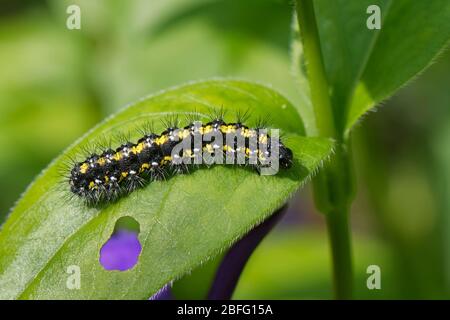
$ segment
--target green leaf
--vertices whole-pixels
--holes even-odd
[[[347,115],[346,129],[349,130],[361,116],[377,103],[390,96],[403,85],[431,64],[434,58],[446,47],[450,39],[450,2],[446,0],[418,1],[396,0],[390,6],[381,30],[356,90]]]
[[[428,66],[450,40],[450,2],[446,0],[420,1],[402,0],[338,0],[334,1],[324,0],[316,0],[314,6],[319,30],[322,53],[328,80],[336,127],[343,134],[347,134],[363,114],[388,97]],[[381,10],[381,30],[369,30],[366,26],[366,20],[371,15],[365,12],[369,5],[378,5]],[[298,51],[297,61],[302,61],[301,50]]]
[[[288,101],[272,90],[262,86],[245,82],[216,80],[187,85],[151,96],[131,105],[95,128],[51,164],[29,188],[12,212],[0,233],[0,298],[40,299],[45,298],[75,299],[82,298],[97,299],[148,298],[165,284],[184,275],[228,247],[236,240],[282,205],[331,153],[332,142],[326,139],[303,137],[303,125],[295,109]],[[115,133],[129,130],[134,133],[136,126],[145,121],[155,120],[156,131],[163,129],[158,120],[170,114],[184,115],[195,110],[203,114],[222,106],[229,112],[225,120],[233,120],[233,111],[250,108],[251,114],[250,122],[260,116],[270,115],[272,127],[281,129],[286,134],[285,143],[294,151],[295,163],[293,167],[274,176],[261,176],[247,169],[222,166],[198,170],[188,175],[178,175],[165,181],[157,181],[104,208],[86,208],[79,199],[69,199],[68,184],[58,172],[70,156],[79,158],[81,149]],[[130,216],[140,224],[139,238],[143,248],[137,266],[125,272],[107,271],[99,264],[99,250],[111,235],[116,221],[122,216]],[[66,286],[67,268],[72,265],[79,265],[81,273],[81,290],[69,290]]]

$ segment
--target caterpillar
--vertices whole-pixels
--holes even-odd
[[[90,205],[95,205],[112,202],[155,180],[164,179],[168,176],[178,173],[188,173],[190,169],[203,164],[209,165],[225,161],[229,164],[251,166],[261,173],[262,169],[270,167],[276,162],[280,168],[286,169],[291,167],[293,160],[292,151],[283,144],[279,138],[271,137],[264,128],[258,127],[254,129],[248,127],[240,121],[228,123],[219,117],[205,124],[195,121],[180,129],[175,123],[171,125],[159,135],[152,132],[143,133],[143,136],[134,143],[128,141],[115,149],[108,148],[98,153],[92,153],[84,161],[74,163],[69,176],[70,189],[73,194],[82,198]]]

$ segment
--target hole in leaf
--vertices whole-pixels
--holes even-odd
[[[139,223],[131,217],[125,216],[117,220],[112,235],[100,250],[100,256],[99,261],[105,270],[115,270],[124,271],[130,269],[136,265],[142,248],[138,238],[140,227]]]

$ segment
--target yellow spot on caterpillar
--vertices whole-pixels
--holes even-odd
[[[190,131],[187,129],[183,129],[185,130],[180,130],[178,133],[178,137],[181,139],[183,139],[189,136],[190,135]]]
[[[203,126],[199,128],[199,132],[202,134],[206,134],[212,132],[213,130],[212,126],[210,125],[206,125],[208,126]]]
[[[89,167],[90,166],[86,163],[83,163],[80,167],[80,173],[85,174],[87,171]]]
[[[160,165],[163,165],[171,161],[172,159],[172,157],[170,156],[166,156],[160,161]]]
[[[254,137],[256,133],[255,132],[254,130],[250,129],[245,129],[241,131],[241,135],[242,135],[247,138]]]
[[[137,154],[141,153],[144,148],[144,143],[142,142],[137,145],[138,146],[133,146],[133,148],[131,150],[132,153]]]
[[[89,189],[92,189],[97,186],[95,185],[94,181],[91,181],[89,184]]]
[[[234,125],[230,125],[226,126],[222,126],[226,128],[221,129],[223,133],[235,133],[236,131],[236,126]]]
[[[212,132],[213,129],[211,125],[209,125],[204,128],[204,132],[202,133],[206,134]]]
[[[140,168],[139,172],[141,173],[145,170],[150,168],[150,164],[148,163],[143,163]]]
[[[165,143],[166,141],[167,143],[168,137],[167,135],[164,135],[160,137],[155,140],[155,142],[157,145],[161,145]]]
[[[128,176],[128,172],[123,172],[122,171],[121,176],[125,178],[126,177]]]
[[[98,159],[97,162],[100,166],[102,166],[106,164],[106,159],[102,157]]]
[[[263,154],[265,153],[260,150],[258,150],[258,157],[260,161],[265,161],[266,159],[265,155]]]
[[[265,144],[266,144],[268,139],[267,135],[263,134],[260,134],[259,138],[259,142]]]
[[[203,150],[208,152],[209,153],[213,153],[214,151],[213,146],[212,148],[211,144],[207,144],[203,149]]]
[[[109,177],[108,176],[104,176],[105,183],[109,182]]]
[[[120,152],[116,152],[113,157],[114,160],[118,161],[122,159],[122,153]]]

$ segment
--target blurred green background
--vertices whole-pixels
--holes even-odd
[[[288,0],[184,0],[8,1],[0,1],[0,221],[4,221],[10,208],[33,179],[51,160],[78,137],[103,118],[129,103],[153,92],[189,81],[215,77],[237,77],[269,84],[289,98],[298,108],[306,123],[311,123],[311,112],[296,91],[297,84],[292,75],[290,49],[292,6]],[[352,210],[353,238],[356,277],[355,286],[357,298],[450,298],[450,52],[446,52],[417,79],[367,117],[353,133],[354,153],[358,191]],[[295,197],[285,218],[255,252],[244,271],[235,294],[234,298],[332,298],[331,264],[323,217],[315,210],[307,187]],[[366,267],[372,264],[380,265],[382,275],[382,290],[368,290],[366,286]],[[78,4],[81,8],[81,30],[67,30],[66,25],[66,9],[69,4]],[[182,286],[176,293],[184,297],[196,297],[195,283],[203,279],[194,273],[187,281],[192,287]]]

